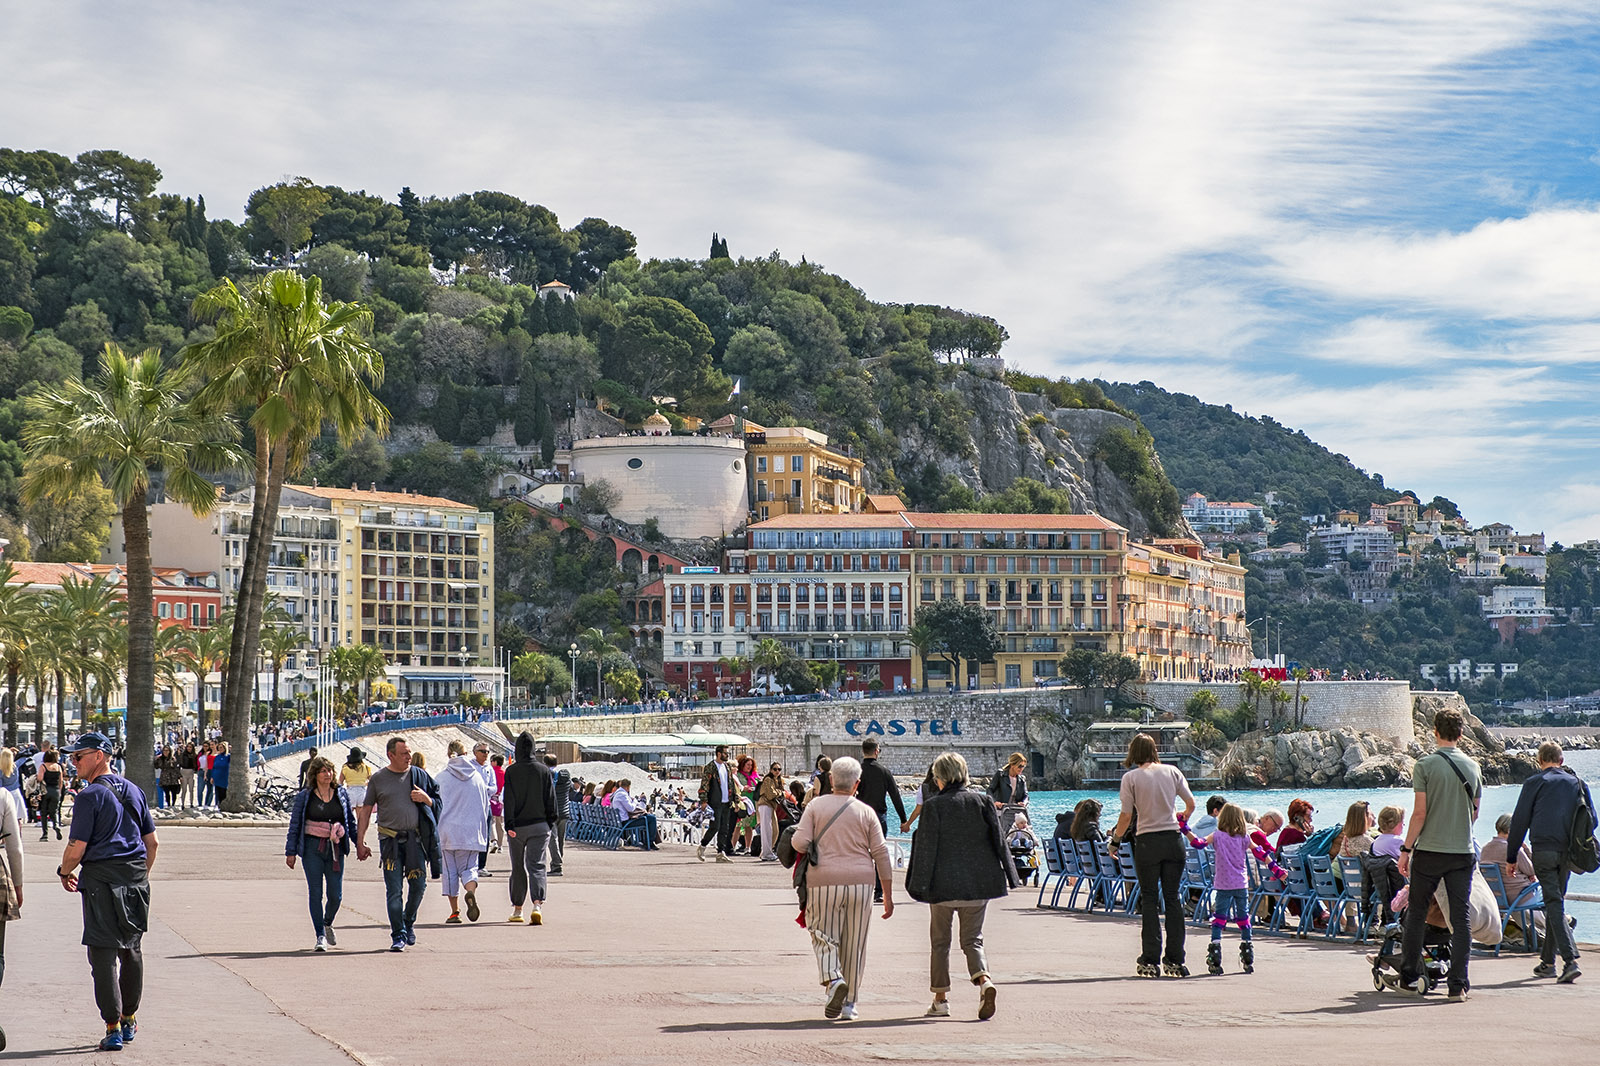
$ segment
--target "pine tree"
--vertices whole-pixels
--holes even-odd
[[[545,298],[536,296],[530,306],[525,310],[522,324],[524,329],[531,337],[536,338],[548,332],[549,328],[544,307]]]
[[[462,417],[459,392],[452,379],[447,375],[439,386],[432,412],[432,425],[440,439],[447,442],[455,441],[461,430]]]
[[[708,259],[715,259],[720,257],[719,242],[718,234],[715,231],[712,235]]]
[[[501,329],[502,334],[508,334],[512,329],[517,328],[520,324],[515,306],[508,306],[505,314],[502,318]]]
[[[540,409],[541,425],[541,431],[539,436],[541,461],[542,465],[547,468],[552,464],[556,448],[554,422],[548,408],[541,405]]]
[[[546,410],[541,393],[534,381],[533,369],[531,361],[524,364],[514,421],[514,437],[518,446],[526,446],[539,439],[541,427],[540,419]]]
[[[560,317],[561,325],[559,331],[575,336],[580,336],[582,331],[581,318],[576,307],[575,299],[563,296],[560,300]]]

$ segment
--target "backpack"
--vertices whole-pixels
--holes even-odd
[[[1342,823],[1314,831],[1307,839],[1301,848],[1299,854],[1308,857],[1314,855],[1327,857],[1333,846],[1335,838],[1342,834],[1343,828]]]
[[[1594,833],[1596,820],[1585,788],[1580,785],[1579,801],[1574,811],[1567,852],[1567,862],[1577,871],[1590,874],[1600,868],[1600,847],[1595,838]]]

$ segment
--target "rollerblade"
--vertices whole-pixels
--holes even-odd
[[[1219,975],[1224,972],[1221,960],[1221,945],[1217,942],[1212,942],[1207,949],[1206,965],[1209,974]]]
[[[1171,978],[1186,978],[1190,976],[1190,972],[1184,964],[1169,961],[1164,963],[1162,968],[1163,976]]]
[[[1246,974],[1253,973],[1253,944],[1250,942],[1245,942],[1240,944],[1240,959],[1243,971]]]

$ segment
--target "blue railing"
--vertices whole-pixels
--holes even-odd
[[[626,715],[720,710],[726,708],[776,707],[799,703],[842,702],[914,697],[924,695],[958,695],[998,691],[994,685],[980,689],[959,689],[948,691],[942,687],[930,687],[926,694],[916,689],[851,692],[842,697],[821,693],[799,694],[774,697],[737,697],[729,698],[703,697],[692,702],[678,699],[676,711],[668,711],[664,700],[660,708],[653,704],[642,704],[513,708],[506,711],[502,717],[512,720],[590,716]]]
[[[321,738],[323,743],[336,743],[374,734],[466,724],[477,724],[486,720],[477,716],[455,713],[440,715],[386,720],[333,731],[331,739]],[[319,737],[307,737],[254,750],[251,757],[251,766],[258,765],[268,760],[308,751],[319,743]]]

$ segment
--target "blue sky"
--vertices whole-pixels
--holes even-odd
[[[1570,541],[1600,536],[1599,420],[1593,399],[1600,348],[1600,14],[1592,3],[1203,3],[1043,4],[451,3],[225,5],[155,0],[137,6],[0,1],[13,49],[0,143],[65,151],[111,146],[158,162],[170,191],[205,193],[213,214],[238,215],[251,189],[291,174],[392,195],[404,184],[426,195],[495,187],[550,206],[568,226],[592,214],[630,227],[646,256],[702,256],[715,229],[738,255],[807,255],[884,300],[934,301],[996,316],[1012,332],[1006,358],[1029,371],[1144,380],[1296,426],[1397,486],[1456,498],[1476,521],[1505,520]]]

